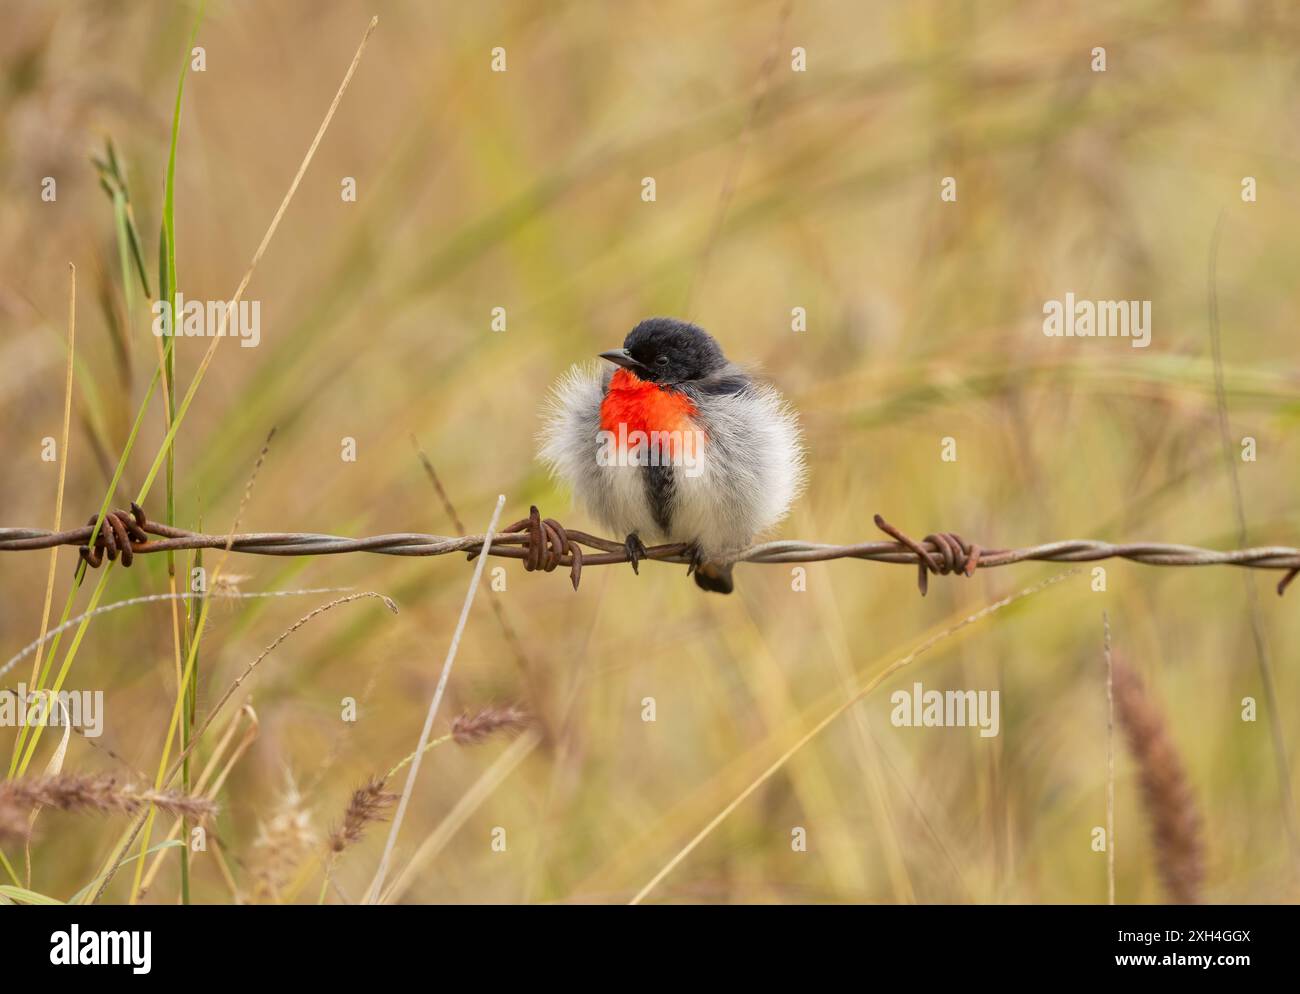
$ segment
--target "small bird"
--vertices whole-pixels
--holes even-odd
[[[544,417],[539,456],[555,476],[565,481],[603,525],[626,538],[626,549],[634,570],[646,553],[645,543],[688,543],[695,582],[703,589],[725,594],[733,591],[732,566],[735,556],[785,516],[804,485],[805,467],[797,415],[774,387],[760,383],[727,359],[717,341],[703,329],[684,321],[656,316],[636,324],[620,348],[599,354],[610,366],[575,366],[553,387]]]

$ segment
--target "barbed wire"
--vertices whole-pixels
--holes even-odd
[[[1145,565],[1173,567],[1223,565],[1286,571],[1276,587],[1280,596],[1300,571],[1300,548],[1276,546],[1217,551],[1188,545],[1146,542],[1119,544],[1095,540],[1065,540],[1016,549],[983,548],[949,532],[933,533],[916,542],[877,514],[873,520],[892,540],[840,545],[786,539],[757,544],[727,557],[736,563],[785,564],[851,559],[917,566],[919,592],[926,594],[929,575],[972,574],[977,570],[1030,561],[1081,563],[1117,558]],[[100,566],[105,558],[129,567],[136,555],[169,551],[228,548],[233,552],[270,556],[316,556],[363,552],[399,556],[436,556],[464,552],[471,561],[481,552],[484,535],[453,537],[419,533],[397,533],[355,538],[318,533],[263,532],[215,536],[152,522],[134,502],[129,511],[109,511],[97,532],[95,516],[82,528],[57,532],[25,528],[0,528],[0,552],[40,550],[66,545],[79,547],[80,557],[91,569]],[[529,517],[513,523],[493,539],[489,555],[522,560],[528,571],[567,568],[575,591],[585,567],[651,560],[693,567],[699,563],[695,548],[686,542],[638,548],[624,540],[609,539],[566,528],[532,507]]]

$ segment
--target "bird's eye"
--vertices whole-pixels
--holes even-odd
[[[662,367],[667,365],[669,361],[668,357],[664,355],[657,356],[655,361],[657,365]]]

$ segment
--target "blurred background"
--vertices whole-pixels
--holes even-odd
[[[1211,236],[1222,219],[1217,281],[1230,438],[1256,438],[1258,460],[1237,463],[1251,544],[1300,545],[1294,268],[1300,257],[1300,11],[1283,2],[970,3],[730,2],[212,3],[198,32],[207,68],[186,78],[175,178],[177,285],[187,298],[230,299],[302,158],[373,13],[381,18],[353,82],[246,294],[261,305],[261,345],[221,346],[176,441],[176,523],[217,533],[229,530],[267,432],[277,430],[239,527],[359,535],[456,530],[411,445],[419,439],[467,530],[481,533],[501,492],[512,520],[534,503],[572,527],[599,531],[533,459],[539,411],[550,383],[654,314],[695,319],[788,395],[806,430],[811,487],[777,535],[836,543],[875,540],[874,511],[916,536],[945,529],[997,548],[1079,537],[1236,547],[1238,536],[1216,411],[1207,299]],[[828,726],[731,812],[646,898],[674,902],[1105,902],[1107,857],[1092,850],[1092,828],[1106,823],[1107,741],[1102,619],[1164,713],[1202,814],[1207,901],[1295,901],[1297,879],[1243,573],[1226,568],[1167,570],[1108,561],[1104,593],[1086,571],[948,638]],[[626,902],[793,741],[924,636],[1063,568],[1035,563],[935,581],[921,600],[912,569],[855,561],[809,564],[803,591],[787,566],[740,566],[734,597],[703,595],[676,566],[588,569],[576,594],[564,573],[527,575],[517,561],[499,560],[506,589],[479,591],[434,735],[462,711],[516,702],[535,717],[533,734],[440,745],[427,754],[393,865],[427,846],[398,898],[410,902]],[[193,4],[9,0],[0,45],[0,268],[0,526],[52,527],[58,468],[40,455],[62,422],[68,261],[77,265],[77,360],[64,525],[97,510],[157,362],[144,301],[127,310],[112,205],[89,158],[114,141],[154,284],[172,108],[195,11]],[[227,568],[242,592],[348,587],[392,596],[401,614],[365,599],[314,618],[266,657],[216,723],[246,745],[216,792],[218,850],[193,859],[196,902],[316,900],[320,852],[355,788],[413,750],[471,573],[463,559],[348,556],[282,560],[232,555]],[[153,778],[177,691],[169,605],[127,607],[92,622],[66,686],[106,692],[104,737],[72,740],[63,768]],[[332,594],[215,602],[201,647],[200,717],[274,638]],[[32,888],[65,899],[92,880],[128,821],[47,811],[32,842]],[[1270,572],[1253,580],[1291,779],[1300,729],[1297,593],[1278,600]],[[1042,304],[1065,295],[1152,301],[1152,344],[1044,337]],[[1001,731],[893,728],[888,694],[912,686],[1001,690]],[[1163,899],[1132,762],[1115,736],[1117,900]],[[0,558],[0,661],[39,635],[48,552]],[[329,901],[357,900],[374,871],[388,826],[375,824],[336,861]],[[156,395],[114,501],[123,506],[139,488],[165,431]],[[113,571],[103,603],[167,590],[161,555]],[[178,857],[169,852],[144,899],[177,901]],[[208,341],[178,340],[177,379],[188,387]],[[67,597],[75,553],[61,551],[53,613]],[[1259,721],[1241,721],[1242,698],[1260,700]],[[125,900],[130,874],[120,873],[106,898]],[[942,178],[956,178],[957,202],[940,201]],[[162,517],[161,480],[146,509]]]

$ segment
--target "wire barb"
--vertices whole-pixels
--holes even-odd
[[[1279,582],[1277,586],[1277,592],[1279,596],[1283,595],[1290,584],[1300,572],[1300,568],[1292,568],[1287,573]]]
[[[144,512],[134,500],[130,506],[130,511],[116,510],[109,511],[105,514],[103,523],[96,534],[93,548],[89,543],[89,531],[86,536],[86,543],[79,547],[79,557],[91,568],[98,568],[106,557],[113,562],[120,555],[123,567],[130,567],[134,561],[135,546],[147,544],[149,536],[146,530],[148,522]],[[91,532],[99,519],[99,515],[92,515],[86,523]]]
[[[580,546],[570,541],[566,529],[553,518],[542,519],[538,508],[533,504],[528,518],[516,522],[502,530],[502,534],[523,534],[527,536],[526,555],[524,559],[525,570],[552,572],[563,562],[564,557],[570,557],[570,579],[575,592],[579,586],[583,560]],[[472,560],[478,553],[470,553],[468,558]]]
[[[874,518],[875,525],[912,551],[918,558],[918,587],[922,597],[928,593],[928,577],[930,572],[940,575],[947,575],[957,571],[970,578],[980,565],[980,547],[967,542],[955,533],[934,533],[927,535],[922,543],[917,543],[885,520],[879,513]],[[934,551],[926,549],[925,545],[931,546]]]

